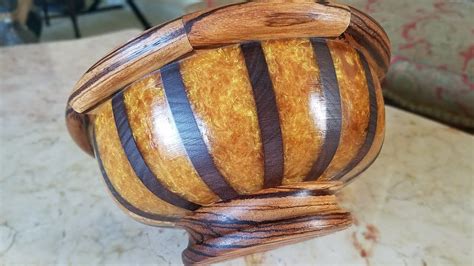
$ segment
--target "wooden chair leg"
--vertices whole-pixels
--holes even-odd
[[[80,38],[81,36],[77,20],[77,16],[76,5],[74,0],[69,0],[69,14],[72,23],[75,36],[75,38]]]
[[[47,0],[42,0],[41,3],[44,16],[45,24],[48,26],[50,26],[50,20],[49,16],[48,5]]]
[[[97,10],[100,4],[101,0],[94,0],[90,7],[89,6],[88,12],[93,12]]]

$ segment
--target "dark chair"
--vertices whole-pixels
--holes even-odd
[[[73,26],[74,34],[76,38],[80,38],[81,35],[77,19],[79,15],[112,10],[120,8],[123,8],[123,5],[110,5],[101,7],[102,0],[96,0],[87,8],[84,0],[35,0],[35,4],[41,7],[43,11],[45,23],[48,27],[50,24],[50,20],[51,18],[68,16],[71,20]],[[147,29],[151,27],[151,25],[141,11],[137,6],[133,0],[126,0],[126,2],[130,7],[137,18],[143,26],[144,29]],[[55,15],[50,15],[51,11],[55,13]]]

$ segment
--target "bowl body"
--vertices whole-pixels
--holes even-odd
[[[316,182],[320,180],[340,180],[347,183],[364,170],[374,161],[382,145],[384,132],[384,111],[379,79],[363,55],[344,41],[303,38],[246,43],[201,51],[152,73],[135,82],[99,107],[91,119],[93,144],[107,185],[116,200],[135,218],[146,223],[162,225],[173,222],[203,205],[208,205],[221,200],[228,200],[243,194],[252,194],[264,188],[301,182]]]

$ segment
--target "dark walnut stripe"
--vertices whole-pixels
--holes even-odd
[[[370,103],[369,112],[369,121],[366,130],[367,134],[364,142],[359,150],[355,156],[344,169],[331,179],[338,180],[343,177],[348,173],[356,166],[360,163],[367,154],[372,146],[374,141],[377,127],[378,111],[377,101],[375,87],[371,70],[367,61],[364,55],[359,51],[357,51],[364,70],[369,94],[369,105]]]
[[[264,188],[279,186],[282,182],[284,171],[284,156],[283,143],[278,110],[274,91],[263,50],[260,43],[255,42],[243,44],[241,46],[253,91],[256,106],[264,157]]]
[[[305,181],[313,181],[320,177],[328,167],[334,156],[338,148],[341,134],[342,122],[341,100],[340,97],[339,87],[332,57],[328,46],[324,39],[311,38],[310,41],[311,41],[317,64],[319,69],[322,94],[326,105],[326,127],[324,131],[324,137],[322,147],[317,159],[305,179]]]
[[[228,200],[237,197],[238,193],[234,189],[226,180],[224,176],[219,171],[208,150],[198,126],[186,92],[180,71],[179,63],[173,63],[161,69],[161,74],[162,82],[167,100],[182,142],[189,157],[193,165],[197,172],[212,191],[216,194],[223,200]]]
[[[148,190],[149,190],[159,198],[173,205],[189,210],[195,210],[201,206],[185,199],[174,193],[161,183],[148,166],[138,148],[132,133],[129,123],[124,100],[123,92],[119,92],[112,100],[112,105],[115,122],[122,146],[129,162],[135,173]]]
[[[176,222],[180,219],[176,218],[154,214],[140,210],[131,204],[118,193],[112,184],[107,174],[102,162],[100,154],[98,150],[98,146],[96,141],[95,134],[92,137],[94,152],[99,165],[100,170],[102,174],[104,180],[109,190],[114,198],[125,208],[129,211],[139,216],[149,219],[153,220],[173,222]]]

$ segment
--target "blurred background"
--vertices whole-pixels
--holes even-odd
[[[386,30],[392,42],[392,65],[384,83],[384,94],[387,103],[472,133],[474,129],[474,15],[474,0],[350,0],[337,2],[351,5],[371,15],[379,21]],[[45,42],[84,38],[132,28],[145,29],[177,17],[183,14],[205,8],[209,8],[242,1],[224,0],[0,0],[0,46],[9,46],[28,43]]]
[[[131,28],[141,28],[145,29],[182,15],[186,10],[207,3],[202,3],[198,0],[0,0],[0,9],[2,21],[0,44],[5,46],[28,42],[44,42],[91,36]]]

